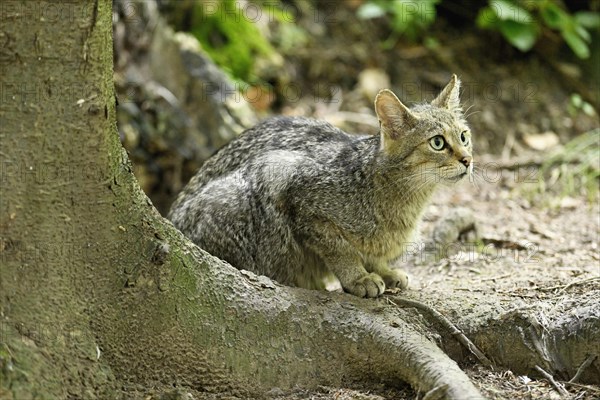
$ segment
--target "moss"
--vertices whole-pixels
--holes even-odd
[[[249,82],[256,80],[254,65],[257,57],[268,57],[274,53],[274,49],[260,31],[254,22],[270,15],[256,5],[241,6],[234,0],[223,0],[219,2],[199,2],[194,5],[191,31],[214,61],[234,79]]]

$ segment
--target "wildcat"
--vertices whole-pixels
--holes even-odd
[[[327,123],[307,118],[278,117],[267,120],[244,132],[209,159],[192,179],[173,204],[169,216],[174,225],[200,247],[238,268],[268,276],[283,284],[311,288],[323,288],[323,278],[332,273],[337,277],[345,291],[360,297],[378,297],[387,288],[406,288],[409,279],[402,270],[390,268],[390,262],[399,257],[414,233],[425,207],[437,186],[457,182],[472,172],[472,149],[471,134],[459,103],[460,80],[454,74],[449,83],[431,103],[420,104],[409,109],[389,90],[381,90],[375,99],[375,108],[380,124],[380,134],[372,136],[349,135]]]

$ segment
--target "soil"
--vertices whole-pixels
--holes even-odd
[[[487,174],[502,179],[484,179],[480,174],[474,184],[466,182],[457,187],[440,191],[426,212],[423,234],[426,238],[437,222],[456,207],[468,207],[475,216],[480,241],[488,244],[476,251],[476,246],[462,243],[454,248],[461,251],[435,263],[427,262],[405,266],[412,279],[411,289],[437,293],[442,298],[458,291],[475,296],[492,293],[499,298],[501,307],[514,308],[540,307],[550,309],[568,301],[590,296],[600,305],[600,260],[598,248],[600,241],[600,209],[598,201],[590,202],[582,196],[561,197],[551,191],[535,196],[537,182],[515,182],[514,171],[503,169]],[[492,399],[545,398],[559,398],[557,391],[545,380],[535,380],[531,377],[514,375],[511,371],[491,371],[471,365],[466,371],[485,395]],[[600,391],[599,386],[586,388],[574,385],[566,385],[572,398],[598,398]],[[493,159],[489,157],[483,161],[484,165]]]

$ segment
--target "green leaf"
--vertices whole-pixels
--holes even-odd
[[[393,14],[399,19],[404,21],[408,24],[410,20],[411,21],[418,17],[422,4],[413,1],[401,0],[393,0],[390,5],[390,9]]]
[[[600,13],[596,12],[586,11],[582,11],[574,14],[574,18],[577,23],[585,28],[592,29],[600,27]]]
[[[511,20],[501,21],[500,27],[500,31],[509,42],[515,47],[524,52],[530,50],[536,42],[538,31],[536,25],[531,23],[521,23]]]
[[[441,46],[440,42],[435,37],[431,36],[426,36],[423,42],[425,47],[431,50],[435,50],[440,48]]]
[[[385,15],[385,10],[379,5],[371,2],[367,2],[361,6],[357,11],[358,18],[363,19],[369,19],[381,17]]]
[[[411,27],[414,27],[418,21],[419,16],[418,15],[419,4],[414,2],[407,2],[404,0],[395,0],[390,5],[390,11],[393,17],[392,20],[393,29],[398,33],[403,33]]]
[[[527,23],[531,23],[533,19],[530,13],[525,9],[512,2],[505,0],[490,0],[490,6],[493,10],[500,20],[506,21],[510,20],[524,24]]]
[[[574,28],[576,33],[585,41],[589,43],[590,41],[591,43],[591,36],[590,34],[583,26],[579,25],[575,25]]]
[[[556,4],[551,2],[547,4],[540,9],[541,15],[544,21],[548,27],[555,29],[563,29],[567,27],[571,22],[571,16],[563,10]]]
[[[573,30],[564,30],[561,32],[563,37],[569,46],[572,50],[579,58],[583,59],[587,59],[590,55],[590,51],[588,46],[584,40]]]
[[[582,111],[587,115],[591,117],[595,116],[596,113],[594,108],[590,103],[586,102],[585,101],[582,107]]]
[[[485,29],[489,29],[497,27],[500,20],[495,13],[494,10],[489,7],[484,7],[479,13],[476,20],[476,23],[479,28]]]
[[[575,93],[570,96],[570,101],[572,105],[576,108],[581,108],[582,104],[583,104],[583,100],[580,94],[576,93]]]
[[[420,8],[420,14],[421,14],[419,19],[422,23],[420,24],[423,26],[428,26],[435,21],[436,17],[436,12],[435,1],[430,1],[428,2],[424,2],[423,7]]]

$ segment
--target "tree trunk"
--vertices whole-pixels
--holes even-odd
[[[0,37],[6,44],[2,51],[2,101],[0,110],[2,183],[0,254],[0,333],[0,398],[128,398],[154,389],[166,393],[175,386],[197,393],[206,392],[261,397],[268,389],[382,382],[394,385],[406,380],[418,391],[449,399],[482,397],[460,368],[430,340],[408,311],[390,306],[383,300],[361,300],[345,294],[318,292],[286,287],[250,273],[238,271],[194,246],[159,215],[133,178],[129,161],[116,132],[112,69],[111,6],[108,0],[92,0],[70,3],[11,3],[3,9]]]

